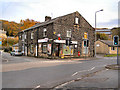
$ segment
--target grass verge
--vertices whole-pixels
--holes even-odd
[[[104,57],[116,57],[117,55],[117,54],[107,54],[109,55],[104,55]],[[118,56],[120,56],[120,54],[118,54]]]

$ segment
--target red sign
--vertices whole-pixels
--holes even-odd
[[[80,56],[80,51],[78,51],[78,56]]]
[[[58,40],[61,40],[60,36],[59,38],[58,36]]]

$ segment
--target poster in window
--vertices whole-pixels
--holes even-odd
[[[48,44],[47,50],[49,55],[50,53],[51,55],[51,44]]]
[[[73,50],[74,52],[73,46],[68,46],[64,45],[63,48],[63,54],[66,55],[73,55]]]

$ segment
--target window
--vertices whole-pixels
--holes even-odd
[[[88,33],[86,32],[84,32],[84,39],[88,39]]]
[[[33,53],[34,49],[33,44],[31,44],[30,52]]]
[[[43,33],[43,37],[46,37],[47,35],[47,30],[48,29],[44,28]]]
[[[71,31],[67,31],[67,37],[71,37]]]
[[[26,33],[24,37],[26,40]]]
[[[21,34],[19,37],[20,41],[21,39]]]
[[[115,47],[111,47],[111,50],[115,50]]]
[[[22,41],[24,41],[24,34],[22,34]]]
[[[35,33],[31,32],[31,39],[33,39],[34,34]]]
[[[47,45],[43,45],[43,53],[46,53],[47,51]]]
[[[77,16],[75,19],[75,24],[79,24],[79,18]]]

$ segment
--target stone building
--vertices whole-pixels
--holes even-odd
[[[96,53],[99,54],[117,54],[117,46],[113,45],[113,41],[111,40],[97,40],[96,43]],[[120,54],[120,43],[119,41],[118,51],[119,49],[118,54]]]
[[[52,19],[48,16],[45,17],[45,21],[41,23],[39,23],[31,27],[20,32],[19,33],[19,48],[24,54],[25,55],[39,57],[76,57],[81,56],[79,57],[86,56],[93,57],[94,55],[94,36],[95,38],[94,31],[95,31],[93,27],[88,23],[80,13],[76,11],[76,12],[62,16]]]

